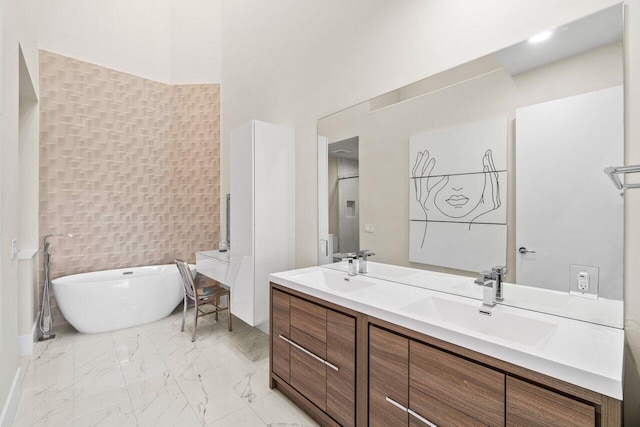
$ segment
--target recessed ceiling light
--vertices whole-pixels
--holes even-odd
[[[548,30],[543,32],[535,34],[536,35],[531,36],[528,40],[529,43],[539,43],[546,40],[550,38],[553,33],[553,30]]]

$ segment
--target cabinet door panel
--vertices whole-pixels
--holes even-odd
[[[337,371],[327,366],[327,413],[341,424],[346,427],[355,425],[355,346],[356,337],[355,330],[356,324],[354,318],[327,309],[327,355],[326,360],[337,367]]]
[[[408,394],[409,362],[409,339],[376,327],[372,326],[369,329],[369,423],[370,427],[385,426],[408,426],[408,413],[387,400],[388,398],[407,409],[409,398]]]
[[[292,323],[291,328],[291,340],[297,344],[303,347],[307,350],[313,353],[319,357],[326,360],[326,343],[321,341],[314,337],[302,331],[298,328],[296,324]]]
[[[321,409],[326,412],[326,365],[293,346],[291,348],[291,377],[290,384],[308,399]]]
[[[426,345],[411,341],[410,346],[410,386],[490,426],[504,426],[505,390],[505,376],[501,373]]]
[[[430,422],[440,427],[482,427],[484,424],[456,410],[434,398],[414,388],[410,388],[410,409]],[[425,427],[425,423],[411,414],[409,418],[411,427]]]
[[[322,343],[326,343],[326,309],[316,304],[292,296],[291,301],[291,325]]]
[[[290,345],[279,337],[281,335],[286,338],[290,338],[290,324],[289,320],[290,312],[290,295],[276,290],[272,290],[272,332],[271,336],[272,342],[272,371],[288,383],[290,380]]]
[[[586,404],[529,383],[507,376],[507,407],[506,426],[545,427],[568,427],[595,426],[595,407]]]

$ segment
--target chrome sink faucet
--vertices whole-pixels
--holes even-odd
[[[480,278],[476,279],[475,283],[484,287],[483,294],[483,306],[491,307],[495,306],[496,302],[503,300],[503,284],[504,276],[507,272],[506,266],[496,266],[490,270],[480,273]]]
[[[348,275],[351,276],[355,276],[357,275],[357,271],[356,264],[358,260],[358,257],[356,253],[346,253],[344,258],[342,259],[348,261]]]
[[[496,301],[503,301],[503,284],[504,278],[507,273],[507,270],[506,266],[496,266],[492,268],[491,273],[492,277],[496,280]]]
[[[359,274],[364,274],[368,273],[368,268],[367,261],[369,256],[373,256],[376,254],[369,250],[363,250],[358,252],[358,257],[363,258],[361,259],[363,260],[359,261],[359,266],[358,270]]]
[[[496,281],[491,276],[491,271],[484,271],[479,278],[473,282],[478,285],[483,286],[483,306],[492,307],[496,305]]]

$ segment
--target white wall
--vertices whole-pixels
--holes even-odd
[[[390,0],[328,0],[313,3],[290,0],[264,2],[233,0],[222,3],[222,48],[221,196],[228,192],[229,130],[252,118],[296,128],[296,265],[302,267],[317,264],[317,208],[316,122],[319,118],[435,73],[508,46],[542,30],[576,19],[617,2],[613,0],[531,0],[526,2],[505,0],[406,0],[401,2]],[[627,362],[625,413],[628,425],[640,424],[640,391],[640,379],[633,359],[640,357],[640,239],[640,190],[627,198],[626,251],[626,327],[631,350]],[[627,163],[640,163],[640,88],[635,86],[640,72],[640,0],[628,0],[627,91]]]
[[[220,83],[220,0],[40,0],[40,48],[157,81],[173,84],[196,83]]]
[[[18,135],[19,111],[18,81],[19,69],[19,46],[21,46],[30,75],[37,91],[38,62],[37,41],[37,22],[34,18],[37,14],[37,0],[3,0],[2,5],[2,56],[0,110],[2,114],[0,124],[0,185],[1,189],[0,212],[0,225],[2,233],[0,241],[0,292],[1,296],[0,321],[0,338],[2,342],[0,353],[0,410],[4,405],[18,367],[18,317],[17,290],[18,260],[10,260],[10,241],[19,237],[19,193],[18,189],[19,173]]]
[[[221,72],[221,31],[220,24],[221,0],[171,0],[171,79],[170,83],[175,84],[206,83],[219,83]]]

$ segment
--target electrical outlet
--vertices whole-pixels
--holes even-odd
[[[374,232],[374,228],[373,224],[365,224],[364,227],[364,231],[367,233],[372,233]]]
[[[588,292],[589,286],[589,273],[585,271],[581,271],[578,275],[577,279],[578,281],[578,290],[582,291],[583,292]]]
[[[599,267],[570,264],[570,294],[594,299],[598,298],[599,288]]]

